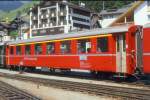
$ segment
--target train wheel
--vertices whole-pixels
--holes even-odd
[[[54,68],[50,68],[50,72],[53,73],[55,72],[55,69]]]
[[[63,74],[67,74],[71,73],[71,69],[61,69],[61,71]]]
[[[98,72],[96,71],[91,71],[91,73],[92,77],[97,78],[98,78]]]

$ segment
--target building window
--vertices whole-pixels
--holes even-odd
[[[16,54],[19,55],[21,54],[21,46],[16,46]]]
[[[64,41],[62,42],[61,43],[61,48],[60,46],[61,52],[62,54],[69,53],[70,53],[71,50],[70,49],[71,41]]]
[[[42,48],[41,44],[35,44],[35,53],[36,55],[41,54],[42,54]]]
[[[27,55],[31,54],[30,47],[30,45],[26,45],[25,48],[25,54]]]
[[[150,15],[148,15],[148,19],[150,22]]]
[[[101,38],[97,38],[97,51],[100,52],[108,52],[108,37],[105,37]]]
[[[83,22],[88,22],[89,24],[89,20],[84,18],[72,17],[73,20],[75,20]]]
[[[150,6],[150,1],[147,1],[147,6]]]
[[[91,43],[89,39],[86,39],[82,40],[78,40],[78,45],[77,43],[78,47],[78,53],[90,53],[91,51]]]
[[[47,43],[47,54],[51,54],[55,53],[55,47],[54,43]]]
[[[14,54],[14,50],[12,46],[10,48],[10,54],[13,55]]]

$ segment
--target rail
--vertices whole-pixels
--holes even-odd
[[[1,77],[5,77],[9,78],[14,79],[25,81],[28,81],[33,82],[39,85],[50,86],[55,88],[59,88],[73,91],[82,92],[96,95],[100,95],[120,98],[127,99],[145,100],[149,100],[150,98],[150,90],[137,89],[133,88],[129,88],[113,86],[100,85],[96,84],[84,83],[79,82],[65,81],[60,80],[48,79],[36,78],[23,76],[15,75],[1,74],[3,75],[0,75]]]
[[[9,100],[42,100],[34,96],[23,91],[8,84],[1,81],[0,82],[0,99]]]

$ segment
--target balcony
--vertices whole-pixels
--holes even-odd
[[[31,24],[31,28],[36,29],[34,28],[38,28],[38,25],[33,24],[32,26]]]
[[[38,17],[35,15],[30,18],[33,20],[38,20]]]
[[[40,14],[40,19],[46,19],[50,16],[47,17],[48,14],[42,14],[41,16]]]
[[[56,17],[56,12],[51,12],[50,15],[50,17]]]
[[[56,26],[56,23],[52,22],[54,23],[50,23],[49,26],[51,27]]]
[[[132,21],[131,22],[121,23],[116,23],[112,25],[114,26],[118,26],[131,25],[135,23]]]
[[[147,12],[150,12],[150,6],[147,7]]]
[[[59,11],[58,15],[61,16],[66,16],[66,11],[64,10],[60,11]]]
[[[58,24],[61,25],[66,25],[67,23],[67,21],[65,20],[61,20],[61,22],[60,20]]]

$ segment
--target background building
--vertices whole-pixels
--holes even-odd
[[[141,2],[139,6],[135,9],[134,10],[134,21],[136,25],[144,25],[150,23],[150,1],[143,1],[145,2]]]
[[[132,4],[128,4],[130,5],[127,5],[119,9],[112,9],[102,10],[99,15],[100,17],[99,23],[100,21],[100,23],[103,28],[107,27],[114,21],[122,14],[128,10],[128,8],[132,6]]]
[[[80,6],[75,5],[66,1],[42,1],[40,4],[35,6],[31,8],[30,15],[30,37],[38,36],[49,35],[65,33],[68,33],[74,31],[82,30],[86,29],[90,29],[91,27],[91,12],[90,10],[85,8],[83,4]]]

